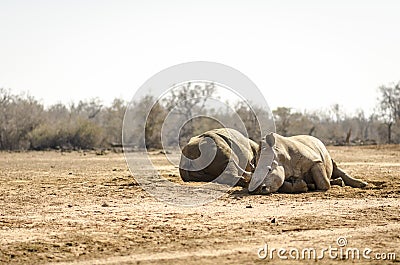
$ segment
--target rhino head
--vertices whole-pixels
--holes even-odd
[[[276,154],[274,150],[275,142],[275,137],[273,133],[270,133],[263,138],[260,143],[259,148],[256,159],[256,168],[251,178],[248,189],[251,194],[269,194],[277,191],[283,185],[285,178],[284,167],[279,165]]]

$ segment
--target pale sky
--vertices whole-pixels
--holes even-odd
[[[138,88],[151,76],[172,65],[192,61],[211,61],[225,64],[235,68],[249,77],[262,91],[271,107],[286,106],[302,109],[328,108],[333,104],[338,103],[351,113],[360,107],[369,113],[375,105],[379,85],[400,81],[400,1],[237,1],[208,1],[175,0],[171,1],[104,1],[52,0],[46,1],[0,0],[0,87],[9,88],[16,93],[27,91],[45,104],[64,103],[97,97],[107,103],[118,96],[129,101]]]

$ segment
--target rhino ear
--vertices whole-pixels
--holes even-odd
[[[273,133],[270,133],[266,135],[265,138],[266,143],[271,147],[273,147],[275,144],[275,135],[274,137]]]

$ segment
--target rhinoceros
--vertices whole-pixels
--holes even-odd
[[[256,169],[250,182],[249,191],[253,193],[264,194],[268,194],[273,192],[298,193],[314,190],[327,191],[332,185],[349,186],[359,188],[365,187],[367,183],[351,177],[344,171],[338,167],[336,163],[331,157],[328,151],[322,142],[318,139],[312,136],[306,135],[301,135],[285,137],[275,133],[270,133],[263,138],[259,146],[256,161]],[[258,164],[263,160],[259,157],[272,152],[274,157],[272,164]]]
[[[213,181],[221,184],[234,185],[246,187],[250,180],[251,174],[254,170],[254,162],[259,148],[258,144],[245,136],[236,130],[229,128],[222,128],[208,131],[200,135],[191,138],[188,143],[183,147],[179,168],[181,177],[183,181],[191,181],[208,182]]]

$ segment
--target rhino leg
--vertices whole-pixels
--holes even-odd
[[[344,171],[338,167],[336,163],[332,160],[333,165],[333,169],[332,178],[342,178],[345,184],[352,187],[358,188],[362,188],[366,186],[367,184],[367,183],[360,180],[352,177],[350,176]]]
[[[307,185],[308,191],[314,191],[316,189],[315,184],[311,183],[308,183]]]
[[[287,193],[298,193],[307,192],[308,190],[308,186],[306,182],[304,180],[300,179],[294,179],[296,180],[292,180],[284,181],[283,185],[279,188],[278,192]]]
[[[234,163],[231,160],[227,165],[223,173],[214,180],[213,182],[221,184],[229,185],[230,186],[238,186],[245,187],[248,185],[248,181],[245,178],[238,175],[238,170]]]
[[[211,180],[207,179],[208,178],[210,177],[203,171],[189,171],[180,169],[180,175],[183,181],[186,182],[207,182]]]
[[[315,185],[316,190],[326,191],[327,190],[330,188],[330,181],[327,175],[325,167],[322,162],[317,162],[312,166],[311,171],[312,178]]]
[[[247,187],[248,184],[243,177],[232,175],[234,174],[230,174],[224,173],[213,181],[214,182],[220,184],[222,184],[232,186],[236,186]]]
[[[335,185],[343,187],[345,186],[345,184],[342,178],[340,177],[336,178],[330,180],[330,185],[332,185],[330,186]]]
[[[191,181],[190,176],[188,171],[180,168],[179,170],[181,178],[184,182],[186,182]]]

